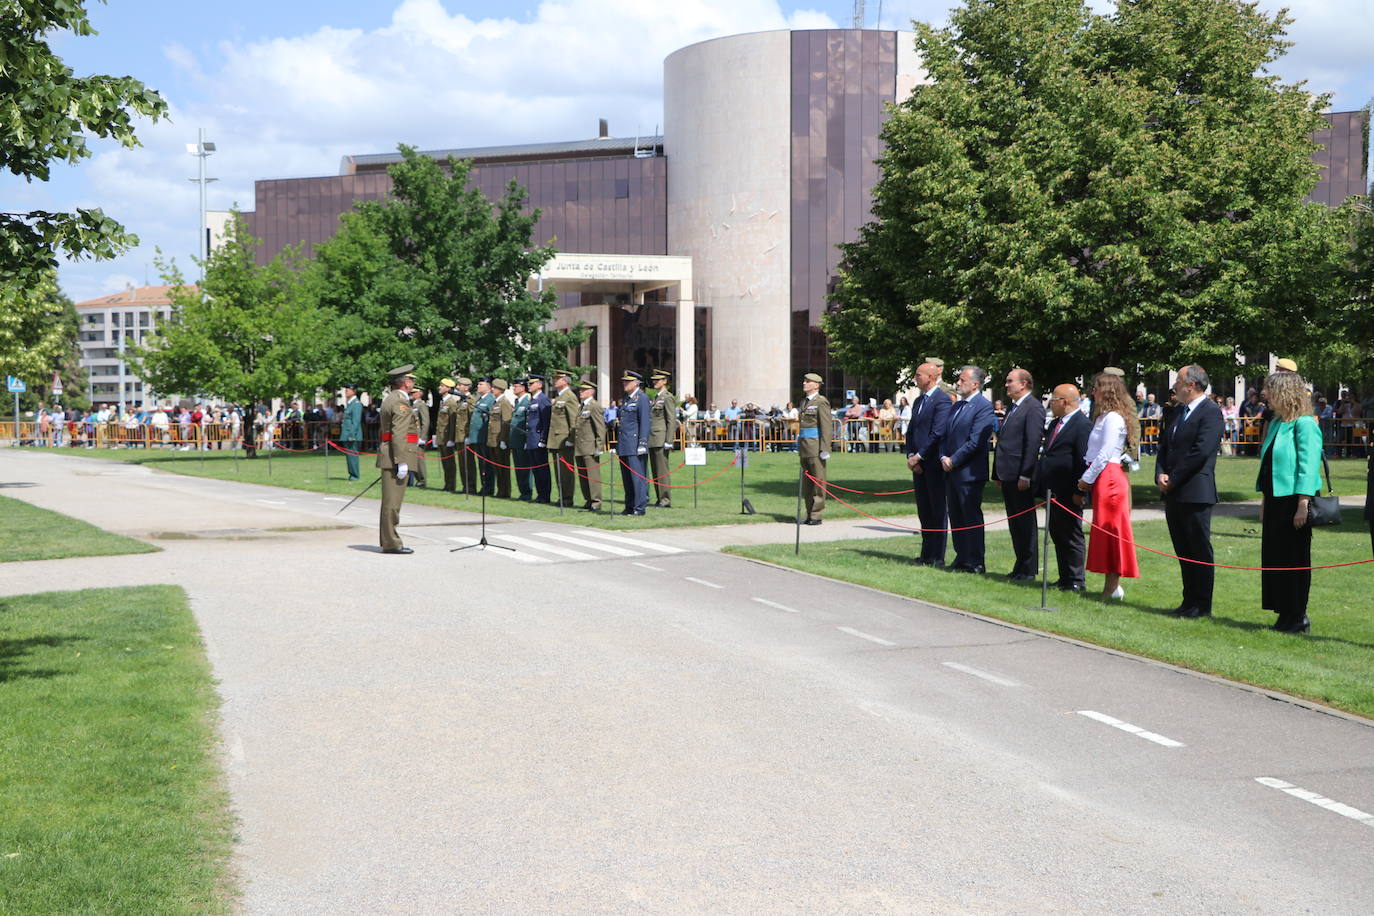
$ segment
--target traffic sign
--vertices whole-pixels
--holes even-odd
[[[7,377],[7,391],[13,393],[23,393],[27,391],[25,382],[15,377]]]

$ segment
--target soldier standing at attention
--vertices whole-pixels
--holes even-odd
[[[514,403],[510,433],[511,454],[520,501],[532,501],[533,496],[531,460],[525,446],[528,436],[528,413],[532,399],[527,392],[527,378],[512,380],[512,392]]]
[[[628,370],[621,376],[625,394],[622,407],[618,414],[618,427],[616,453],[622,465],[621,470],[625,497],[623,515],[645,516],[647,501],[646,462],[651,423],[651,407],[648,399],[642,390],[642,377],[640,373]]]
[[[576,467],[581,478],[581,487],[585,502],[582,508],[589,511],[600,511],[601,502],[600,455],[605,450],[606,438],[606,427],[604,411],[595,398],[596,384],[588,379],[582,379],[578,384],[580,401],[574,432],[574,451]]]
[[[823,483],[826,479],[826,465],[834,432],[831,405],[819,392],[823,377],[816,373],[807,373],[803,378],[802,386],[805,397],[800,411],[798,449],[801,469],[804,473],[802,485],[803,501],[807,515],[803,525],[820,526],[825,505],[825,492],[811,477]]]
[[[573,438],[580,408],[578,398],[571,386],[571,373],[565,370],[555,372],[554,385],[556,393],[551,406],[547,445],[558,476],[558,491],[562,506],[571,508],[574,504],[574,477],[575,451]]]
[[[649,454],[651,461],[651,475],[654,479],[656,491],[656,507],[669,508],[671,504],[671,490],[669,464],[669,455],[676,441],[678,423],[676,398],[669,390],[670,373],[664,370],[656,370],[650,377],[656,391],[651,404],[651,428],[649,440]]]
[[[415,413],[411,408],[410,392],[414,386],[413,366],[407,365],[391,370],[391,390],[383,401],[380,411],[380,440],[376,463],[381,472],[382,494],[379,531],[382,551],[388,554],[411,554],[414,550],[404,546],[396,530],[410,470],[418,461],[419,428]]]
[[[491,392],[490,379],[484,378],[477,381],[476,399],[470,417],[466,442],[476,453],[476,461],[481,483],[480,494],[486,496],[493,495],[494,479],[491,466],[486,459],[491,458],[487,447],[489,419],[495,399]]]
[[[551,402],[544,392],[544,376],[532,374],[527,379],[527,388],[530,393],[530,404],[526,414],[526,436],[525,445],[528,464],[533,465],[532,471],[536,503],[551,503],[551,480],[548,465],[548,446]]]
[[[409,485],[425,488],[427,484],[427,476],[425,470],[425,457],[426,445],[429,435],[429,427],[430,413],[424,390],[417,388],[411,391],[412,407],[416,417],[419,436],[419,441],[417,447],[417,459],[411,469],[411,474]]]
[[[360,480],[359,457],[357,453],[361,451],[363,442],[362,419],[362,406],[357,396],[356,387],[352,385],[344,385],[343,389],[345,400],[340,436],[341,444],[346,451],[345,456],[349,482]]]
[[[495,497],[510,499],[510,426],[513,416],[513,401],[508,394],[508,386],[506,380],[494,377],[491,382],[492,392],[495,399],[490,412],[487,439],[488,450],[493,464],[489,466],[495,481]]]
[[[456,379],[455,404],[453,410],[452,439],[458,467],[460,488],[466,494],[476,494],[478,487],[478,475],[475,456],[467,447],[466,440],[473,411],[475,399],[471,393],[472,382],[470,378],[461,376]]]
[[[455,438],[453,434],[454,410],[458,399],[451,393],[456,384],[454,380],[446,377],[442,379],[439,386],[440,400],[435,423],[433,439],[440,452],[440,461],[444,481],[442,491],[452,493],[456,491]]]

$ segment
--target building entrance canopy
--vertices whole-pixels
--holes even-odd
[[[673,388],[680,393],[690,393],[695,386],[695,306],[692,282],[692,258],[683,256],[559,253],[548,262],[540,273],[530,279],[530,289],[553,288],[560,292],[630,295],[632,304],[643,304],[646,293],[667,289],[666,301],[676,305],[676,359]],[[550,323],[550,329],[571,329],[579,322],[598,330],[596,360],[598,381],[602,399],[618,396],[619,385],[612,386],[612,373],[628,367],[612,366],[609,327],[609,303],[558,309]]]

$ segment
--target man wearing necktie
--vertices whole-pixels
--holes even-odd
[[[980,393],[988,374],[980,367],[969,365],[960,370],[956,384],[959,399],[952,407],[947,432],[941,443],[941,463],[946,475],[946,496],[955,556],[952,570],[980,574],[985,573],[983,517],[981,506],[982,494],[989,476],[988,463],[989,442],[996,421],[992,405]]]
[[[1055,549],[1059,577],[1054,586],[1065,591],[1082,592],[1085,581],[1085,544],[1081,518],[1086,497],[1076,484],[1087,469],[1086,451],[1092,424],[1080,411],[1080,393],[1074,384],[1061,384],[1054,391],[1050,403],[1051,412],[1056,419],[1050,429],[1036,471],[1036,491],[1039,498],[1052,497],[1059,504],[1051,503],[1048,509],[1048,530]]]
[[[908,466],[912,473],[914,494],[922,531],[921,553],[912,562],[916,565],[942,567],[945,562],[948,529],[944,471],[939,459],[941,444],[946,432],[953,399],[940,387],[942,368],[932,362],[924,362],[917,370],[917,384],[921,393],[912,409],[906,436],[906,454]]]
[[[1029,580],[1037,578],[1038,554],[1037,544],[1038,524],[1033,507],[1036,501],[1030,486],[1044,431],[1044,408],[1033,394],[1033,378],[1027,370],[1016,367],[1008,372],[1005,383],[1011,406],[999,430],[993,460],[993,479],[1001,490],[1015,556],[1015,564],[1009,575],[1011,580]]]
[[[1173,388],[1178,402],[1159,446],[1156,465],[1156,482],[1165,500],[1166,518],[1175,553],[1180,559],[1183,600],[1172,612],[1175,616],[1189,619],[1211,616],[1214,576],[1213,553],[1210,541],[1210,521],[1212,506],[1218,501],[1214,470],[1224,425],[1220,409],[1205,393],[1210,383],[1202,367],[1190,365],[1179,368]]]

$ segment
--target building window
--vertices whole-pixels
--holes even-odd
[[[614,179],[614,196],[618,199],[629,198],[629,179]]]
[[[111,322],[112,326],[117,327],[120,325],[120,313],[116,312],[110,313]]]
[[[139,313],[139,326],[142,328],[146,328],[150,326],[150,313],[146,312]]]
[[[565,183],[565,201],[576,201],[579,199],[577,182],[573,181],[569,181]]]

